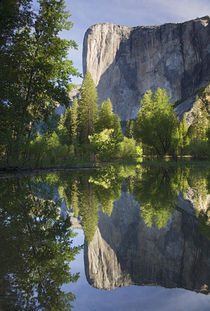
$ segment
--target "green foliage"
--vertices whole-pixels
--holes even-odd
[[[98,100],[96,87],[90,73],[88,71],[85,76],[82,84],[81,91],[80,95],[81,95],[78,105],[78,135],[80,144],[88,144],[90,140],[87,138],[95,132],[95,128],[98,117],[98,112],[97,107],[98,109],[97,100]]]
[[[188,134],[191,140],[207,140],[206,132],[207,132],[209,125],[209,120],[207,110],[203,106],[201,101],[200,101],[198,97],[195,103],[194,102],[193,111],[193,122],[189,129],[189,134]]]
[[[77,114],[78,106],[78,102],[76,97],[73,102],[72,106],[67,107],[65,111],[64,116],[61,115],[60,120],[58,126],[58,134],[62,145],[63,144],[72,145],[70,144],[76,145],[77,141],[77,137],[78,119],[78,112]]]
[[[210,147],[207,141],[197,140],[192,140],[187,148],[187,150],[193,157],[198,158],[209,158],[210,156]]]
[[[203,208],[204,209],[207,199],[209,193],[208,184],[208,171],[205,171],[205,174],[203,171],[199,170],[198,170],[193,173],[195,174],[191,174],[188,179],[189,185],[191,187],[193,194],[193,203],[197,216]]]
[[[75,97],[73,101],[73,103],[71,109],[71,118],[70,122],[71,126],[71,136],[72,142],[75,146],[77,142],[78,120],[78,101],[76,97]]]
[[[131,138],[124,137],[124,139],[123,141],[119,143],[119,152],[118,157],[122,159],[135,159],[139,156],[135,140]]]
[[[129,138],[134,138],[134,120],[128,120],[126,126],[126,136]]]
[[[87,243],[91,243],[96,230],[98,222],[98,218],[99,206],[101,206],[103,213],[111,215],[114,201],[119,199],[121,192],[121,188],[124,178],[125,178],[135,173],[135,167],[112,166],[92,172],[79,172],[71,175],[64,173],[59,175],[58,179],[54,173],[47,176],[46,181],[49,185],[58,187],[60,198],[65,201],[68,210],[73,211],[75,216],[80,218]]]
[[[182,212],[186,212],[177,205],[178,196],[182,197],[186,200],[191,200],[195,209],[199,221],[200,218],[208,220],[208,215],[202,218],[203,208],[207,201],[209,182],[208,170],[205,175],[200,169],[192,169],[188,166],[171,165],[166,163],[163,165],[158,162],[158,164],[149,166],[146,164],[136,166],[138,167],[114,165],[91,172],[80,172],[79,175],[60,174],[59,181],[51,182],[51,185],[59,184],[59,189],[60,197],[65,199],[68,209],[74,211],[76,217],[82,218],[82,224],[87,241],[90,243],[97,227],[99,206],[101,206],[102,212],[111,215],[113,208],[113,203],[120,198],[122,186],[125,178],[127,178],[126,183],[129,191],[140,204],[141,216],[144,220],[145,224],[149,226],[155,225],[160,229],[165,227],[175,209]]]
[[[98,222],[98,202],[95,193],[91,184],[87,182],[84,182],[84,180],[81,180],[80,190],[81,190],[79,198],[80,209],[79,214],[81,216],[82,220],[82,225],[87,243],[90,243],[92,240],[96,230]]]
[[[68,210],[73,210],[75,217],[79,217],[79,183],[77,179],[68,179],[68,182],[63,182],[65,183],[60,182],[60,184],[58,181],[57,185],[60,197],[65,200],[66,208],[67,206]]]
[[[165,227],[170,218],[170,216],[174,209],[175,208],[176,198],[180,191],[185,192],[188,186],[187,179],[189,173],[188,169],[160,167],[140,167],[137,172],[136,176],[129,179],[129,186],[130,192],[134,194],[135,199],[139,202],[141,211],[141,216],[149,227],[151,227],[153,223],[160,229]]]
[[[120,119],[118,115],[116,114],[114,114],[113,117],[113,132],[111,133],[111,137],[114,143],[117,145],[118,143],[123,141],[124,136],[122,132],[121,124],[120,123]]]
[[[108,100],[102,103],[101,107],[99,111],[99,117],[96,128],[98,132],[102,131],[106,129],[113,129],[114,125],[114,121],[113,117],[114,115],[112,109],[112,104],[110,99],[108,97]]]
[[[61,115],[58,126],[58,132],[59,138],[61,142],[61,144],[66,144],[64,143],[71,144],[71,122],[71,108],[70,106],[66,108],[64,115]]]
[[[89,136],[89,140],[93,148],[92,150],[98,159],[102,161],[113,159],[120,157],[120,148],[122,149],[120,145],[124,138],[121,127],[120,120],[119,116],[112,112],[112,104],[109,98],[108,100],[103,103],[99,112],[99,117],[98,121],[96,125],[96,133]]]
[[[111,138],[111,134],[113,130],[114,129],[108,130],[110,129],[106,129],[102,131],[91,136],[89,136],[89,140],[92,146],[93,146],[93,150],[98,159],[102,161],[105,161],[113,157],[115,153],[115,143],[114,145]]]
[[[178,122],[177,127],[173,134],[171,147],[171,151],[172,155],[178,156],[179,155],[183,155],[186,150],[187,150],[187,146],[189,145],[190,140],[188,136],[188,129],[189,127],[184,114],[183,120]]]
[[[29,155],[28,151],[30,143],[37,131],[37,125],[44,121],[47,121],[49,117],[57,107],[58,103],[62,105],[67,105],[69,101],[68,94],[69,84],[71,80],[71,75],[79,74],[73,67],[72,61],[67,59],[69,48],[77,48],[75,41],[60,39],[59,32],[63,29],[71,29],[72,23],[68,21],[70,15],[65,10],[64,0],[38,0],[39,11],[35,12],[31,6],[33,1],[20,1],[13,1],[14,7],[9,6],[8,15],[8,20],[3,18],[2,22],[5,30],[0,34],[3,39],[1,42],[0,64],[1,68],[0,77],[0,112],[1,152],[8,164],[13,163],[15,159],[18,164],[28,159]],[[0,9],[0,14],[4,16],[4,11],[6,4],[3,0]]]
[[[207,140],[209,147],[210,145],[210,125],[209,125],[207,130],[206,133]]]
[[[189,128],[188,133],[189,141],[189,145],[187,148],[187,152],[193,156],[199,158],[206,158],[210,157],[210,146],[209,142],[210,132],[209,127],[210,129],[210,125],[209,118],[210,120],[209,109],[210,84],[199,92],[199,96],[197,96],[193,108],[193,121]]]
[[[0,275],[2,283],[3,296],[7,297],[5,310],[57,310],[71,310],[72,302],[75,298],[72,292],[65,293],[61,288],[63,284],[77,281],[79,274],[72,274],[70,268],[70,263],[81,248],[72,247],[72,238],[75,236],[71,230],[69,216],[65,220],[60,217],[60,200],[53,200],[54,192],[47,188],[40,177],[30,178],[4,179],[1,183],[0,188],[0,199],[2,204],[0,209],[1,251],[0,257],[1,263],[1,270]]]
[[[37,134],[37,137],[31,143],[29,147],[29,151],[30,161],[32,163],[36,166],[50,165],[61,164],[67,162],[72,159],[74,159],[75,154],[74,153],[74,146],[72,145],[61,144],[60,139],[60,138],[56,132],[52,132],[54,133],[47,135],[43,135]]]
[[[147,147],[152,148],[157,155],[162,156],[166,155],[170,150],[172,144],[172,140],[177,128],[178,122],[174,111],[165,90],[158,88],[156,92],[152,94],[151,90],[147,91],[141,101],[141,106],[137,118],[135,125],[135,138],[143,143]]]
[[[121,188],[123,181],[124,177],[127,177],[122,170],[121,167],[117,167],[111,166],[105,169],[101,169],[95,176],[90,176],[89,181],[89,182],[94,184],[94,188],[98,199],[102,209],[103,213],[107,214],[110,216],[112,212],[113,206],[114,201],[118,200],[120,197],[121,192]]]

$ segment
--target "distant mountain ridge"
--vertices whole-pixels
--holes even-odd
[[[98,89],[99,102],[100,104],[110,96],[113,106],[114,112],[120,116],[121,120],[125,120],[136,117],[140,106],[140,99],[147,89],[154,91],[159,87],[165,89],[173,102],[191,97],[201,86],[205,86],[210,80],[210,16],[201,17],[193,20],[182,23],[170,23],[158,26],[149,26],[129,27],[106,23],[91,26],[85,33],[83,45],[83,70],[84,74],[89,70]]]

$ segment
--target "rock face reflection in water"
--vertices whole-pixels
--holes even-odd
[[[154,166],[143,165],[137,166],[111,166],[98,170],[70,173],[55,173],[39,176],[2,179],[0,185],[0,303],[0,310],[7,311],[31,310],[36,311],[71,309],[75,296],[71,291],[71,283],[78,281],[79,273],[71,273],[71,263],[81,248],[72,246],[74,235],[72,230],[74,226],[81,226],[84,232],[85,240],[84,255],[87,280],[94,287],[102,289],[112,289],[133,284],[138,285],[156,285],[170,288],[179,287],[208,294],[210,283],[210,215],[209,197],[210,175],[208,170],[192,169],[188,167],[180,167],[174,165]],[[70,291],[66,292],[61,286],[68,283]],[[71,222],[74,216],[75,223]]]
[[[205,236],[198,232],[198,220],[193,209],[192,202],[183,199],[180,194],[176,204],[177,209],[174,210],[165,228],[159,229],[155,226],[148,227],[140,214],[139,204],[134,199],[132,195],[122,191],[120,199],[115,204],[111,217],[100,212],[98,227],[91,243],[85,245],[85,265],[86,275],[89,283],[96,288],[108,290],[133,284],[138,285],[152,285],[163,286],[169,288],[174,288],[178,287],[205,293],[209,293],[210,279],[210,241]]]

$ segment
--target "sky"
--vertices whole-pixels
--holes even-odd
[[[69,57],[73,62],[75,67],[82,73],[82,48],[84,35],[87,29],[92,25],[99,23],[109,22],[111,23],[133,27],[134,26],[160,25],[166,23],[177,23],[182,22],[199,17],[210,15],[210,0],[66,0],[66,5],[71,15],[71,20],[74,24],[73,28],[69,31],[64,31],[61,36],[68,39],[75,40],[78,45],[78,51],[70,50]],[[82,79],[78,78],[72,78],[72,82],[78,84],[82,82]]]

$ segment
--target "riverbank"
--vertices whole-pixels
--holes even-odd
[[[210,168],[210,159],[202,160],[194,159],[189,157],[187,158],[178,158],[176,162],[170,157],[160,159],[144,157],[139,161],[125,161],[95,162],[88,162],[84,163],[82,162],[71,166],[67,163],[66,165],[57,165],[52,166],[32,167],[31,166],[25,167],[12,166],[8,167],[0,167],[0,178],[8,178],[22,176],[28,176],[40,174],[44,174],[52,172],[72,171],[79,170],[94,170],[101,169],[107,167],[111,165],[129,165],[156,166],[193,166]]]
[[[3,178],[8,178],[22,176],[29,176],[33,175],[42,174],[53,172],[71,171],[80,170],[93,170],[100,169],[105,166],[100,166],[89,165],[85,166],[74,166],[70,167],[66,166],[60,167],[61,166],[43,167],[39,167],[35,168],[29,167],[6,167],[0,168],[0,179]]]

